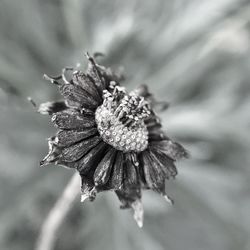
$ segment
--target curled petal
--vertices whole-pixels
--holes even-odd
[[[81,202],[83,202],[87,199],[90,199],[88,200],[93,201],[95,199],[97,192],[94,185],[92,181],[90,181],[89,177],[85,176],[81,176],[82,183],[81,190],[82,194],[81,195]]]
[[[51,163],[57,162],[56,161],[58,158],[60,154],[60,150],[56,145],[56,138],[54,137],[52,137],[48,139],[49,152],[48,153],[40,163],[40,166],[45,166]]]

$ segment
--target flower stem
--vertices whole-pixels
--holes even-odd
[[[41,229],[36,245],[35,249],[38,250],[52,250],[54,247],[57,237],[57,232],[59,229],[65,218],[72,207],[74,201],[79,193],[80,188],[79,187],[79,182],[80,182],[78,173],[75,173],[70,180],[68,184],[64,190],[62,194],[57,201],[54,206],[49,213],[41,228]]]

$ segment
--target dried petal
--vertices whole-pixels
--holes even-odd
[[[61,93],[66,100],[66,101],[69,106],[82,108],[83,107],[92,110],[96,109],[98,105],[98,101],[95,100],[91,95],[78,85],[72,84],[63,84],[65,85],[61,85],[59,89]]]
[[[106,184],[109,179],[111,170],[114,163],[116,154],[116,150],[113,148],[111,148],[106,154],[97,167],[94,174],[94,181],[96,186],[100,186]]]
[[[141,200],[138,200],[134,201],[131,205],[134,211],[134,218],[138,226],[141,228],[143,227],[143,221],[144,213],[143,206]]]
[[[78,166],[77,168],[81,175],[82,174],[86,174],[89,170],[95,171],[95,170],[103,156],[104,152],[108,147],[107,143],[101,142],[99,144],[92,149],[78,162]]]
[[[73,74],[73,82],[77,84],[82,88],[91,96],[97,101],[99,105],[102,103],[102,95],[100,95],[96,86],[87,75],[86,75],[82,72],[78,71]]]
[[[148,151],[144,151],[141,155],[141,159],[143,167],[145,178],[147,183],[150,188],[157,191],[158,190],[160,185],[162,185],[162,184],[164,180],[164,174],[161,168],[158,163],[153,160]]]
[[[120,151],[118,151],[116,157],[112,172],[111,177],[110,184],[111,182],[111,187],[116,190],[120,188],[122,186],[123,176],[123,153]]]
[[[93,183],[87,176],[81,176],[82,183],[81,190],[82,194],[81,195],[81,202],[83,202],[87,199],[90,199],[88,200],[93,201],[95,199],[97,192]]]
[[[75,143],[92,136],[98,133],[96,128],[86,128],[86,129],[82,131],[74,130],[60,130],[57,134],[58,141],[57,145],[61,147],[69,146]]]
[[[188,153],[187,152],[184,148],[183,146],[182,146],[178,143],[174,142],[169,139],[168,140],[164,140],[160,142],[153,142],[151,143],[152,147],[156,148],[161,151],[163,152],[171,158],[175,160],[181,159],[182,158],[186,158],[188,157]]]
[[[167,155],[156,149],[151,149],[153,150],[150,150],[151,157],[158,163],[164,173],[166,178],[173,177],[175,177],[177,174],[177,170],[175,165],[173,159],[169,158]]]
[[[54,114],[51,119],[54,125],[59,128],[62,129],[71,129],[82,130],[86,128],[93,127],[95,127],[95,121],[93,116],[85,116],[78,111],[73,109],[70,109]]]
[[[82,157],[91,149],[97,145],[100,141],[101,140],[99,136],[94,136],[96,137],[92,137],[66,148],[62,149],[61,157],[62,161],[67,162],[73,162],[78,160]]]

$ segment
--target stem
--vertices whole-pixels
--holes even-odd
[[[78,173],[75,173],[70,180],[68,184],[64,190],[61,196],[57,201],[54,206],[49,213],[49,214],[43,224],[37,241],[35,249],[38,250],[52,250],[54,247],[57,237],[57,232],[59,229],[63,221],[72,207],[75,199],[79,193],[80,189],[79,188],[79,182],[80,182]]]

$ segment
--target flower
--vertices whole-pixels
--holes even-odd
[[[134,217],[140,227],[143,223],[143,211],[141,199],[143,189],[151,189],[172,202],[165,192],[165,180],[177,175],[175,160],[188,156],[186,150],[179,144],[168,138],[163,131],[160,120],[153,110],[156,102],[148,91],[147,86],[143,85],[131,92],[127,92],[125,88],[119,85],[121,77],[110,69],[96,63],[94,59],[87,54],[88,66],[86,73],[70,68],[64,69],[60,77],[50,77],[45,75],[46,79],[57,85],[64,100],[57,102],[48,102],[40,105],[38,111],[43,114],[50,114],[52,122],[58,130],[55,136],[48,139],[49,153],[41,162],[41,166],[53,164],[75,169],[79,172],[82,182],[81,189],[82,193],[81,200],[88,199],[92,202],[100,191],[114,190],[122,204],[120,208],[134,208]],[[67,80],[64,71],[72,71],[71,79]]]

